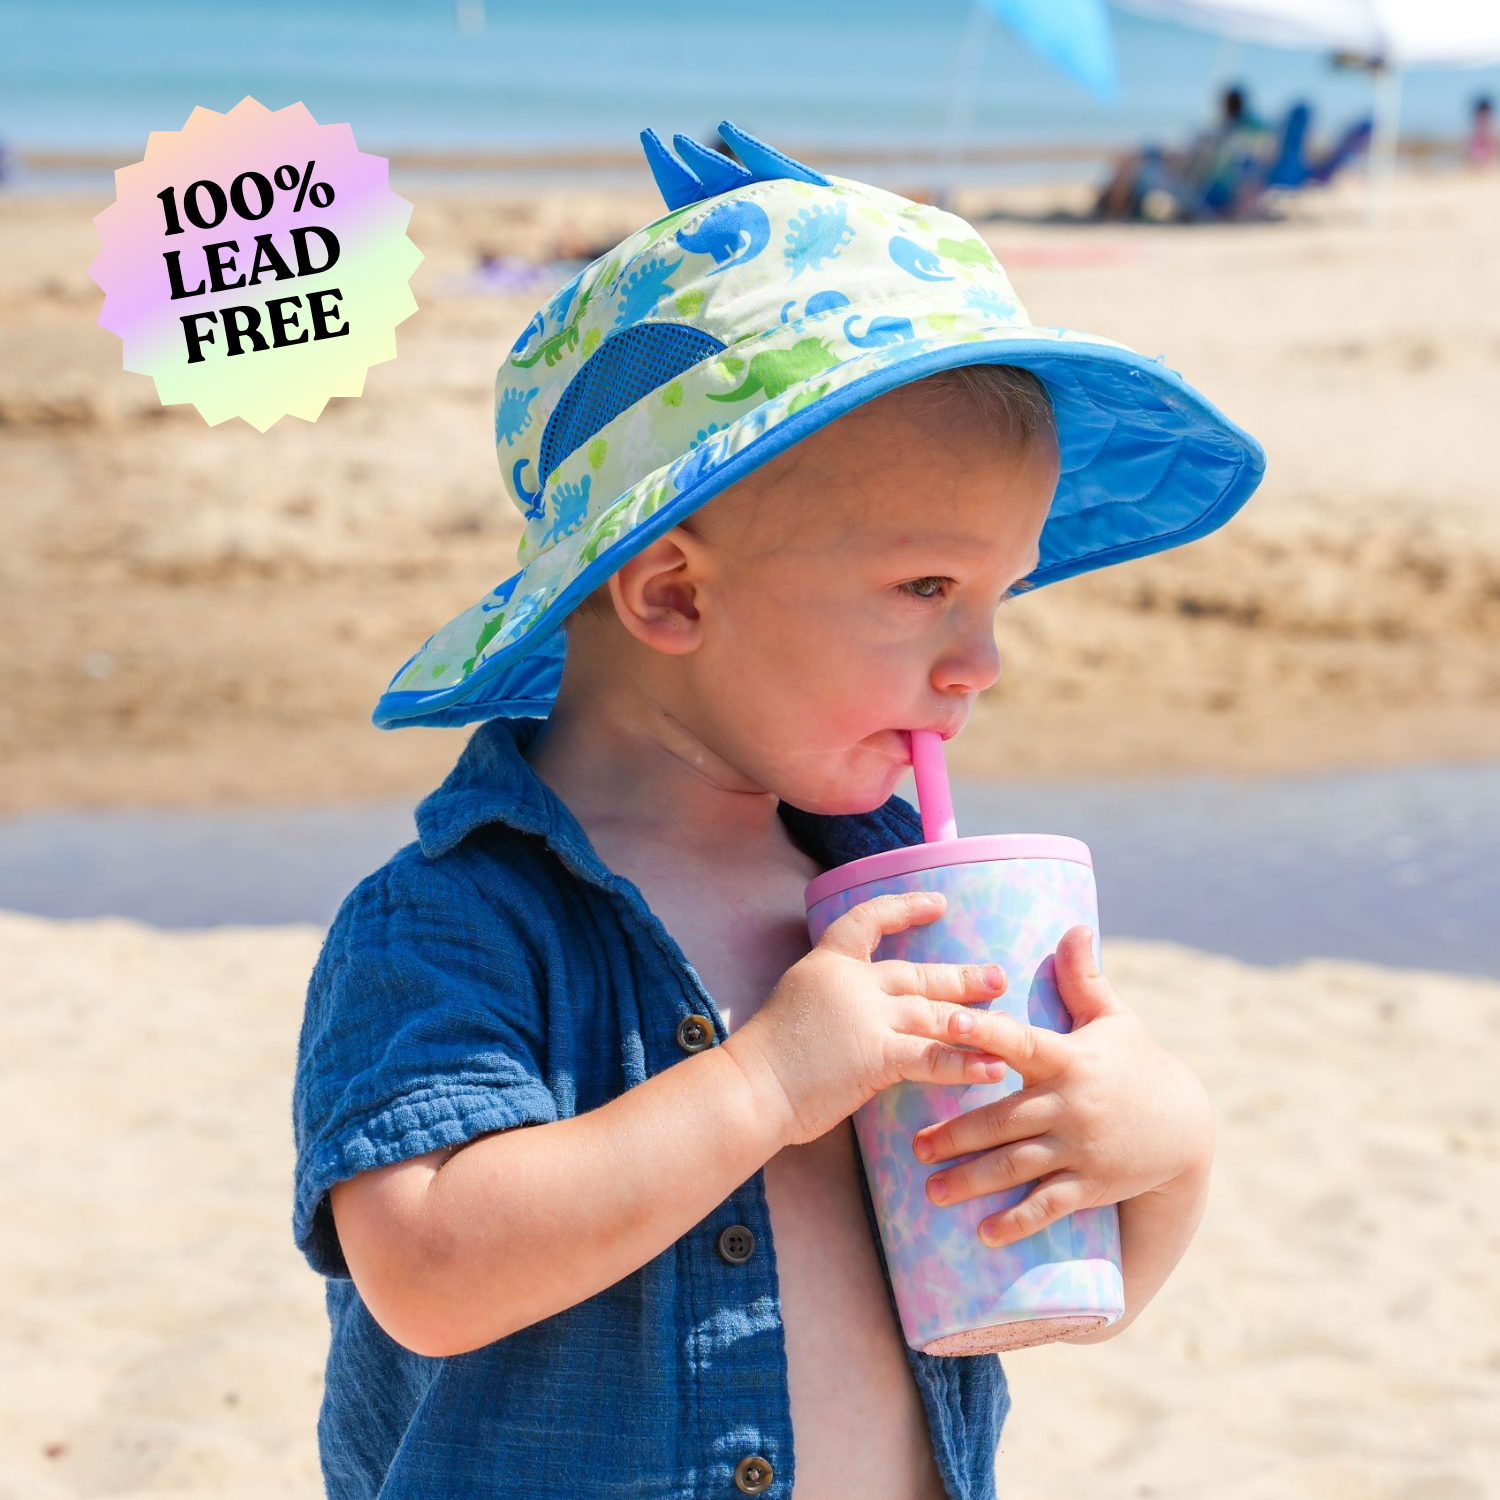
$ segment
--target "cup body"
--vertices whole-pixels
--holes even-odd
[[[955,1204],[933,1204],[924,1186],[930,1175],[986,1153],[969,1153],[938,1163],[923,1163],[911,1151],[917,1130],[1008,1096],[1025,1085],[1013,1068],[1000,1080],[963,1087],[901,1081],[875,1095],[852,1116],[905,1338],[910,1347],[931,1354],[975,1354],[1041,1343],[1116,1322],[1125,1309],[1116,1205],[1081,1209],[1019,1241],[992,1249],[978,1237],[979,1222],[1028,1196],[1036,1182]],[[937,919],[883,937],[871,958],[947,963],[996,962],[1009,979],[1005,993],[979,1008],[1004,1011],[1035,1026],[1067,1033],[1072,1021],[1055,985],[1055,949],[1066,930],[1083,922],[1098,934],[1097,898],[1089,850],[1079,840],[1053,835],[993,835],[931,842],[865,857],[822,873],[805,892],[810,939],[816,943],[830,923],[854,906],[886,892],[942,891],[947,907]]]

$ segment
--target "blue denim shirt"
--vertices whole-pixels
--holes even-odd
[[[588,1299],[472,1352],[440,1358],[417,1355],[387,1336],[365,1308],[339,1247],[327,1193],[335,1181],[512,1125],[550,1122],[594,1109],[685,1057],[678,1024],[694,1013],[711,1020],[715,1045],[729,1034],[712,997],[636,886],[603,865],[580,824],[521,754],[545,720],[495,718],[479,724],[443,785],[416,806],[417,838],[347,894],[329,930],[310,980],[294,1082],[294,1240],[324,1281],[331,1336],[317,1437],[330,1500],[579,1500],[738,1500],[736,1465],[755,1454],[771,1465],[770,1500],[791,1494],[795,1463],[781,1307],[763,1170],[758,1170],[702,1222],[632,1274]],[[1011,1397],[998,1355],[929,1357],[903,1343],[928,1419],[936,1461],[951,1500],[994,1500],[994,1458]],[[825,867],[922,839],[918,813],[897,795],[869,814],[822,816],[779,804],[792,837]],[[751,1229],[753,1252],[738,1264],[718,1251],[718,1236],[731,1224]],[[895,1300],[861,1161],[862,1193],[895,1321]]]

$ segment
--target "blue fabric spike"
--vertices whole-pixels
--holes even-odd
[[[709,195],[716,195],[744,185],[754,180],[752,174],[738,162],[680,132],[673,135],[673,143],[679,156],[697,175],[703,182]]]
[[[697,176],[674,157],[652,128],[648,127],[639,133],[650,168],[669,212],[697,201],[706,195],[705,185]]]
[[[725,119],[718,125],[720,135],[758,180],[788,178],[831,187],[829,179],[804,164],[789,157]]]

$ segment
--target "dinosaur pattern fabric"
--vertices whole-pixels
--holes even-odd
[[[1034,368],[1055,399],[1071,510],[1081,511],[1096,432],[1133,419],[1150,426],[1143,452],[1178,466],[1184,445],[1197,443],[1200,528],[1220,524],[1252,491],[1261,473],[1260,448],[1167,370],[1113,341],[1067,329],[1034,327],[988,243],[965,220],[947,211],[793,161],[725,121],[719,129],[743,158],[735,163],[679,135],[675,143],[702,175],[672,159],[650,131],[642,133],[654,172],[673,208],[579,271],[528,322],[499,368],[494,385],[494,441],[504,489],[524,521],[515,573],[432,635],[395,675],[375,714],[376,724],[449,723],[508,711],[504,698],[474,693],[494,668],[525,655],[624,560],[735,479],[858,401],[942,367],[969,362],[1020,363]],[[557,444],[585,387],[595,397],[623,333],[637,340],[648,326],[668,359],[673,334],[693,333],[692,363],[665,366],[667,376],[572,443]],[[1065,504],[1043,534],[1043,561],[1031,586],[1113,559],[1084,544]],[[1125,531],[1116,545],[1152,551],[1184,528],[1184,515],[1151,512],[1144,537]],[[1163,476],[1153,469],[1131,483],[1157,489]],[[1063,422],[1069,402],[1081,415]],[[1081,435],[1084,457],[1069,449]]]

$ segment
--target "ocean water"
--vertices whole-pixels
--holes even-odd
[[[600,147],[630,150],[646,125],[705,138],[724,117],[776,143],[818,143],[831,170],[839,147],[874,142],[944,147],[961,124],[969,143],[1124,142],[1179,134],[1206,121],[1214,91],[1232,76],[1249,85],[1253,105],[1268,115],[1305,96],[1329,133],[1370,108],[1368,79],[1335,71],[1318,55],[1234,43],[1113,11],[1122,88],[1118,101],[1103,103],[1028,51],[996,22],[988,21],[977,55],[963,56],[969,0],[759,0],[755,6],[710,6],[678,0],[623,5],[603,0],[558,0],[531,6],[494,0],[283,0],[123,4],[116,0],[0,0],[0,142],[12,147],[114,152],[122,165],[141,157],[150,130],[178,130],[196,105],[226,112],[247,93],[274,109],[301,100],[320,122],[350,121],[362,150],[445,147],[541,149]],[[1500,69],[1410,71],[1404,83],[1404,127],[1415,134],[1458,136],[1475,92],[1500,93]],[[965,124],[953,106],[957,78],[975,78]]]
[[[1318,956],[1500,977],[1500,767],[1499,763],[1242,779],[1204,775],[1119,781],[954,781],[954,801],[959,833],[1062,833],[1084,840],[1094,857],[1102,938],[1162,938],[1265,965]],[[237,811],[127,811],[43,813],[0,819],[0,906],[55,917],[125,915],[169,928],[307,921],[326,925],[347,890],[414,837],[412,800],[359,806]],[[896,791],[915,803],[910,775]]]

